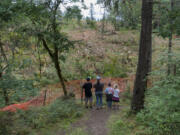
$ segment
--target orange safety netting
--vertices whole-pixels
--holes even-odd
[[[41,106],[43,105],[44,97],[44,93],[42,92],[41,91],[40,96],[35,97],[35,98],[28,101],[24,103],[14,104],[7,106],[1,109],[0,110],[1,111],[7,111],[14,112],[18,109],[23,110],[28,110],[30,107],[35,106]],[[132,82],[134,80],[134,76],[131,77],[127,79],[119,78],[106,78],[101,80],[105,85],[105,86],[110,82],[111,82],[113,86],[113,84],[118,84],[119,88],[121,92],[125,91],[127,83],[128,80]],[[80,98],[81,96],[81,87],[85,80],[73,80],[75,81],[70,81],[66,83],[68,90],[73,92],[76,96],[76,98]],[[52,96],[50,98],[49,96],[49,101],[46,102],[49,103],[53,101],[58,97],[62,95],[62,92],[54,93],[53,94],[51,93],[49,94],[49,90],[47,93],[50,95]],[[49,87],[53,89],[54,86],[54,88],[58,88],[61,86],[58,84],[54,84],[56,85],[50,85]],[[96,81],[97,80],[92,80],[90,81],[94,84]]]

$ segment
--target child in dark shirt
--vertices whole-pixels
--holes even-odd
[[[92,86],[92,82],[91,84],[90,79],[89,76],[86,80],[88,81],[85,83],[84,84],[82,88],[83,88],[84,91],[85,89],[85,105],[87,109],[88,107],[88,102],[89,100],[89,105],[91,109],[92,107],[92,90],[91,92]]]

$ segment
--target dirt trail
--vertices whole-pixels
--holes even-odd
[[[111,115],[117,112],[118,111],[113,110],[109,110],[105,108],[98,110],[97,111],[94,107],[93,109],[89,109],[89,111],[84,116],[82,119],[72,124],[71,132],[76,129],[79,128],[83,129],[87,134],[88,135],[108,135],[109,131],[107,125],[108,122]]]
[[[88,135],[107,135],[108,131],[107,125],[106,125],[108,120],[111,113],[111,112],[105,109],[98,110],[92,109],[92,110],[87,113],[89,114],[85,114],[85,118],[84,116],[83,120],[78,121],[78,122],[73,124],[74,127],[81,127],[86,131]]]

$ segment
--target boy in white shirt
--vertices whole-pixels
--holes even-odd
[[[114,103],[114,109],[119,109],[119,96],[120,90],[118,89],[118,85],[115,85],[113,95],[112,100]]]

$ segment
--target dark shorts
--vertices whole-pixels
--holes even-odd
[[[106,101],[109,102],[107,101],[112,101],[112,99],[113,95],[111,94],[106,94]]]
[[[119,98],[116,97],[112,97],[112,101],[115,102],[119,102]]]
[[[85,103],[88,103],[88,100],[91,104],[93,100],[92,96],[90,97],[85,97]]]

